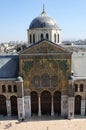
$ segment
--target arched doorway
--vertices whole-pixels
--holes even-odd
[[[57,91],[56,90],[53,96],[54,108],[54,113],[60,115],[61,113],[61,92]]]
[[[44,114],[49,114],[50,116],[51,112],[51,96],[50,92],[46,91],[43,91],[41,94],[41,113]]]
[[[12,96],[10,97],[11,103],[11,115],[13,116],[18,115],[17,102],[17,97],[16,96]]]
[[[38,96],[37,92],[33,91],[31,93],[31,115],[36,114],[34,115],[38,114]]]
[[[0,115],[7,115],[6,100],[6,97],[4,95],[0,95]]]
[[[80,95],[76,95],[75,98],[75,114],[81,114],[81,96]]]

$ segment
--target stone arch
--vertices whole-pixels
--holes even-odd
[[[42,92],[41,95],[41,112],[42,114],[46,114],[50,115],[51,113],[51,93],[48,91],[46,90]]]
[[[61,113],[61,92],[59,91],[55,91],[53,95],[53,99],[54,107],[54,113],[60,115]]]
[[[13,96],[10,97],[11,103],[11,115],[13,116],[18,115],[17,100],[17,97],[13,95]]]
[[[38,93],[36,91],[32,91],[31,94],[31,115],[36,114],[34,115],[38,114]]]
[[[6,97],[4,95],[0,95],[0,115],[7,115],[6,100]]]
[[[80,95],[76,95],[75,98],[75,114],[81,114],[81,96]]]

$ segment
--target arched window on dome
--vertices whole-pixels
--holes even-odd
[[[44,36],[45,35],[41,34],[41,40],[43,40]]]
[[[33,43],[35,43],[35,34],[33,34]]]
[[[32,35],[30,33],[30,43],[32,43]]]
[[[58,44],[59,42],[59,33],[57,36],[58,40]]]
[[[46,39],[49,40],[49,34],[47,32],[46,37]]]
[[[56,44],[56,32],[54,35],[54,41]]]

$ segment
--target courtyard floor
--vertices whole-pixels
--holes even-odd
[[[31,117],[31,118],[26,120],[22,122],[19,122],[19,121],[15,119],[11,119],[5,118],[0,117],[0,130],[5,130],[3,129],[12,130],[86,130],[86,119],[85,119],[86,117],[81,117],[83,118],[76,117],[76,118],[71,120],[65,119],[58,119],[55,117],[51,118],[53,117],[46,117],[48,118],[44,117],[39,118],[37,117]]]

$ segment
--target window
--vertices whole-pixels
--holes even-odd
[[[75,84],[75,92],[79,91],[78,90],[78,86],[79,85]]]
[[[84,88],[83,84],[80,84],[80,92],[83,92],[83,88]]]
[[[50,78],[48,74],[46,73],[42,75],[41,78],[41,83],[42,87],[50,87]]]
[[[12,92],[12,88],[11,85],[8,85],[8,92]]]
[[[59,33],[58,35],[58,44],[59,42]]]
[[[32,43],[32,37],[30,33],[30,43]]]
[[[42,33],[41,35],[41,39],[42,41],[44,37]]]
[[[58,80],[56,75],[53,75],[51,78],[51,85],[52,87],[56,87],[58,83]]]
[[[13,91],[16,92],[17,92],[17,86],[15,84],[13,87]]]
[[[6,88],[5,85],[2,85],[2,92],[5,93],[6,92]]]
[[[40,77],[39,76],[35,76],[33,79],[34,86],[36,87],[40,87]]]
[[[54,41],[56,44],[56,34],[54,34]]]
[[[35,43],[35,34],[33,34],[33,43]]]
[[[46,39],[49,40],[49,36],[47,32],[46,37]]]

